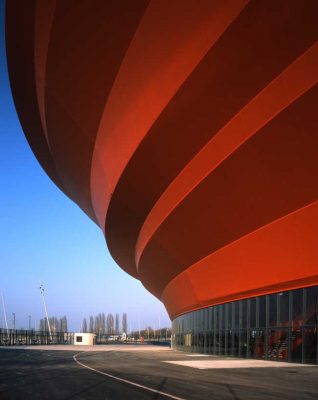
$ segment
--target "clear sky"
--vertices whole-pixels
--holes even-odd
[[[0,289],[4,296],[9,324],[12,325],[12,312],[16,314],[16,328],[28,328],[28,315],[31,315],[32,326],[42,318],[44,313],[39,287],[40,280],[44,283],[49,314],[59,317],[67,314],[70,330],[78,330],[83,318],[101,312],[128,313],[128,325],[137,331],[139,319],[142,328],[148,325],[157,327],[160,315],[161,327],[170,325],[170,321],[162,303],[145,290],[139,281],[135,280],[120,269],[112,259],[106,247],[104,238],[100,229],[70,200],[52,183],[38,163],[29,147],[19,123],[11,95],[6,66],[4,35],[4,1],[0,0],[0,197]],[[3,314],[0,308],[0,327],[3,323]]]

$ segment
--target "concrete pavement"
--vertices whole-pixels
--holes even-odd
[[[25,400],[50,399],[54,400],[81,399],[121,400],[150,399],[215,400],[229,399],[240,400],[272,400],[280,399],[297,400],[318,399],[318,368],[314,366],[300,366],[284,363],[279,367],[273,363],[265,368],[255,368],[252,363],[239,368],[237,362],[249,361],[212,356],[188,355],[165,348],[153,346],[107,345],[84,349],[79,346],[61,347],[48,346],[44,349],[36,345],[32,350],[17,348],[12,349],[0,348],[0,399]],[[227,368],[198,369],[181,364],[188,361],[218,363],[224,364]]]

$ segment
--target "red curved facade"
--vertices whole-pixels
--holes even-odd
[[[163,302],[172,318],[192,310],[249,297],[318,284],[318,125],[317,121],[318,87],[317,1],[238,0],[134,1],[11,1],[6,6],[6,35],[8,66],[13,96],[22,126],[33,151],[50,178],[96,222],[104,232],[109,250],[117,263]]]

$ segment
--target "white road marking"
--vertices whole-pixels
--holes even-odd
[[[139,388],[158,394],[175,400],[186,400],[186,399],[175,396],[146,386],[127,380],[107,373],[101,371],[88,366],[84,364],[77,360],[77,356],[83,353],[84,352],[81,352],[74,355],[73,358],[75,362],[83,367],[93,371],[100,374],[116,380],[122,382],[126,383]]]

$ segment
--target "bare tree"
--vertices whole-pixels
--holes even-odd
[[[105,334],[106,332],[106,320],[105,313],[102,313],[101,316],[101,328],[102,334]]]
[[[58,325],[60,325],[58,320],[57,317],[49,317],[49,321],[51,329],[51,332],[54,333],[59,332],[60,330],[60,326]]]
[[[101,334],[101,328],[100,319],[100,315],[96,315],[94,319],[94,329],[95,333],[100,334]]]
[[[95,316],[94,327],[95,333],[100,334],[98,335],[105,334],[105,315],[101,313],[99,313],[99,314]]]
[[[89,331],[90,333],[94,333],[94,320],[93,316],[90,316],[89,319]]]
[[[39,329],[41,333],[43,333],[47,331],[47,323],[45,318],[41,318],[43,319],[40,319]]]
[[[112,335],[114,332],[114,318],[112,314],[110,313],[109,313],[106,318],[106,332],[108,335]]]
[[[60,318],[60,332],[68,332],[68,327],[67,318],[66,316],[62,316],[64,317]]]
[[[127,313],[123,313],[122,318],[122,329],[123,333],[126,333],[127,335]]]
[[[67,322],[66,324],[66,328],[65,326],[65,322],[64,317],[63,317],[59,319],[59,332],[66,332],[67,328]]]
[[[85,317],[83,320],[82,327],[82,329],[83,333],[87,333],[87,321]]]
[[[120,314],[116,313],[115,320],[115,334],[118,335],[119,333],[119,315]]]
[[[49,321],[51,330],[52,333],[63,332],[67,332],[67,318],[68,317],[64,316],[58,319],[57,317],[53,316],[54,317],[49,317]],[[47,319],[46,318],[42,318],[41,320],[40,318],[40,324],[39,328],[41,332],[49,332]]]

